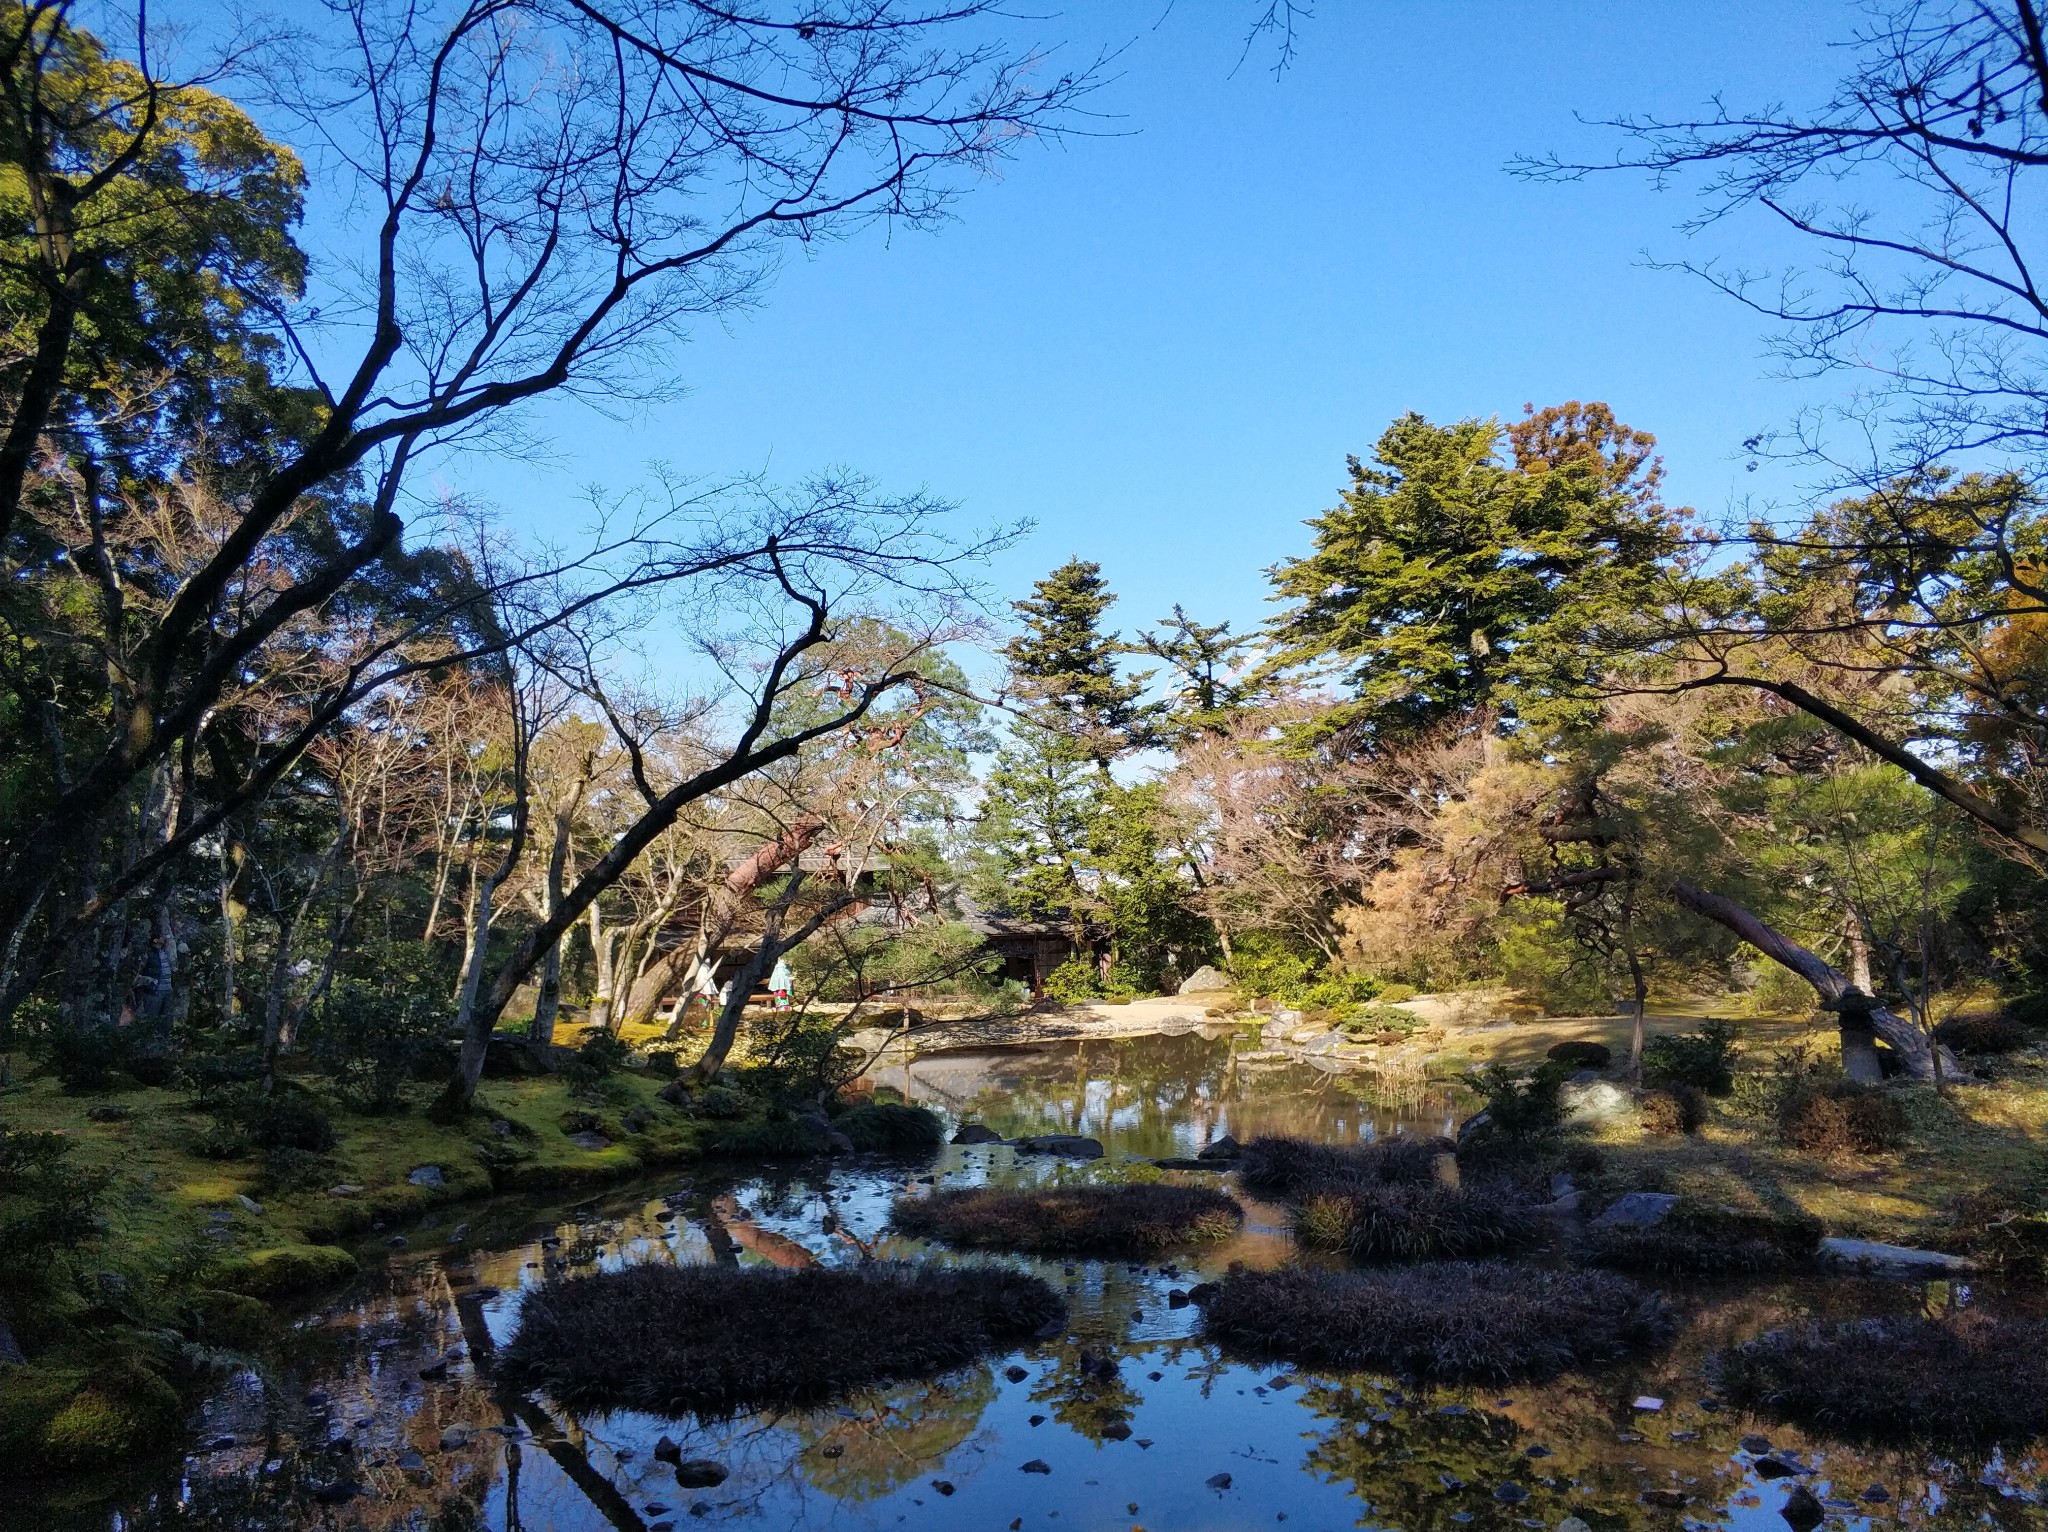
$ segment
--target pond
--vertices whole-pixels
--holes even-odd
[[[928,1176],[943,1186],[1119,1173],[1128,1156],[1189,1156],[1218,1133],[1281,1132],[1333,1142],[1456,1129],[1458,1105],[1426,1095],[1375,1102],[1364,1078],[1242,1057],[1238,1038],[1189,1035],[936,1055],[888,1067],[875,1082],[1006,1134],[1077,1131],[1103,1139],[1108,1155],[1091,1168],[1020,1156],[1008,1146],[948,1147],[931,1163],[840,1162],[670,1176],[570,1207],[512,1198],[446,1209],[353,1288],[304,1320],[275,1376],[241,1375],[207,1402],[198,1450],[181,1463],[0,1505],[0,1523],[42,1529],[338,1527],[660,1532],[706,1524],[754,1528],[1119,1529],[1553,1528],[1573,1516],[1593,1531],[1727,1527],[1783,1532],[1787,1487],[1803,1483],[1825,1502],[1831,1528],[2042,1527],[2048,1461],[2039,1450],[1974,1462],[1862,1449],[1744,1419],[1715,1399],[1702,1364],[1716,1347],[1799,1313],[1905,1313],[1985,1300],[1964,1286],[1837,1279],[1666,1288],[1687,1319],[1675,1346],[1651,1360],[1537,1386],[1413,1388],[1384,1377],[1240,1365],[1199,1339],[1198,1310],[1173,1295],[1234,1261],[1266,1267],[1295,1257],[1281,1210],[1247,1198],[1245,1230],[1230,1244],[1167,1263],[1007,1260],[1036,1270],[1067,1295],[1071,1320],[1058,1337],[932,1382],[864,1392],[828,1408],[712,1421],[625,1412],[584,1418],[492,1384],[483,1362],[512,1332],[521,1288],[556,1276],[634,1262],[845,1263],[876,1256],[966,1260],[886,1232],[890,1198]],[[715,1461],[726,1475],[715,1487],[683,1488],[670,1457]]]

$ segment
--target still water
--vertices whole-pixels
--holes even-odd
[[[875,1083],[1008,1135],[1060,1131],[1100,1137],[1108,1155],[1091,1168],[1020,1158],[1006,1146],[948,1147],[933,1163],[817,1163],[737,1176],[697,1170],[572,1206],[513,1199],[452,1209],[409,1231],[410,1245],[302,1325],[275,1376],[243,1375],[207,1403],[200,1449],[180,1465],[10,1511],[48,1529],[404,1528],[424,1532],[670,1532],[687,1528],[1125,1529],[1548,1529],[1575,1515],[1595,1532],[1718,1527],[1786,1532],[1779,1511],[1791,1484],[1807,1484],[1827,1505],[1830,1529],[2048,1526],[2042,1452],[1969,1463],[1855,1448],[1741,1418],[1715,1401],[1702,1364],[1715,1348],[1800,1313],[1899,1313],[1978,1300],[1957,1285],[1813,1280],[1672,1290],[1688,1322],[1670,1351],[1642,1363],[1532,1386],[1418,1389],[1382,1377],[1239,1366],[1199,1339],[1197,1312],[1170,1295],[1235,1261],[1269,1266],[1294,1256],[1281,1211],[1248,1199],[1245,1231],[1231,1244],[1163,1264],[1018,1259],[1067,1293],[1071,1321],[1062,1336],[932,1382],[868,1392],[827,1409],[709,1421],[628,1413],[580,1417],[489,1382],[488,1355],[511,1334],[520,1289],[551,1277],[634,1262],[842,1263],[880,1257],[962,1260],[887,1232],[888,1202],[906,1186],[1117,1174],[1126,1156],[1189,1156],[1216,1135],[1280,1132],[1332,1141],[1455,1130],[1459,1109],[1438,1098],[1374,1099],[1367,1079],[1240,1059],[1234,1038],[1194,1035],[939,1055],[887,1068]],[[687,1489],[654,1450],[662,1436],[728,1472],[715,1488]],[[1755,1470],[1764,1439],[1799,1475],[1766,1483]]]

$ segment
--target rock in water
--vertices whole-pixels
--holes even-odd
[[[1795,1532],[1812,1532],[1825,1518],[1825,1509],[1811,1490],[1802,1485],[1794,1488],[1788,1496],[1780,1514]]]
[[[1003,1142],[1001,1135],[981,1123],[968,1123],[962,1125],[952,1137],[951,1142],[956,1145],[971,1145]]]
[[[1223,1134],[1199,1151],[1197,1158],[1206,1161],[1233,1160],[1241,1156],[1242,1148],[1238,1141],[1229,1134]]]
[[[1223,1472],[1211,1476],[1205,1482],[1208,1488],[1220,1492],[1229,1490],[1232,1486],[1233,1481],[1231,1473]]]
[[[719,1463],[709,1460],[684,1460],[677,1464],[675,1471],[676,1481],[680,1487],[689,1489],[708,1488],[721,1484],[728,1476],[728,1470]]]
[[[1100,1159],[1105,1151],[1100,1141],[1091,1137],[1065,1134],[1051,1134],[1018,1139],[1016,1146],[1020,1152],[1032,1154],[1047,1154],[1082,1159]]]
[[[1043,1460],[1033,1459],[1021,1465],[1021,1471],[1034,1474],[1049,1475],[1052,1471],[1051,1466]]]
[[[1178,986],[1177,995],[1193,995],[1228,991],[1234,988],[1233,980],[1210,965],[1205,964],[1195,970]]]
[[[664,1433],[659,1439],[653,1449],[653,1456],[656,1460],[668,1462],[672,1464],[680,1464],[682,1460],[680,1445]]]

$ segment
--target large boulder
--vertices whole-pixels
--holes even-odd
[[[1232,980],[1213,966],[1203,965],[1190,974],[1178,987],[1177,994],[1186,995],[1226,992],[1235,988]]]
[[[1560,1088],[1559,1099],[1568,1122],[1583,1124],[1599,1124],[1618,1118],[1630,1110],[1634,1104],[1629,1092],[1612,1082],[1596,1079],[1590,1081],[1570,1083]]]
[[[1653,1228],[1668,1218],[1680,1201],[1678,1195],[1645,1191],[1632,1191],[1622,1195],[1593,1221],[1593,1228]]]
[[[961,1126],[952,1137],[951,1142],[956,1145],[969,1145],[999,1143],[1003,1142],[1001,1135],[982,1123],[966,1123]]]

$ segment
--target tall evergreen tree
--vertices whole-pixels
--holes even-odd
[[[1150,672],[1120,676],[1115,657],[1125,651],[1116,633],[1102,631],[1102,618],[1116,598],[1101,575],[1100,564],[1075,557],[1035,584],[1032,596],[1012,604],[1024,620],[1025,631],[1010,641],[1003,652],[1010,667],[1012,689],[1030,705],[1039,723],[1070,741],[1079,754],[1106,772],[1109,761],[1153,742],[1160,707],[1139,701]]]

